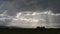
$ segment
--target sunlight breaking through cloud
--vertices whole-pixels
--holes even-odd
[[[15,26],[25,28],[34,28],[38,26],[43,27],[43,26],[47,27],[47,26],[52,27],[57,24],[54,24],[52,20],[55,20],[53,19],[54,17],[52,16],[56,16],[55,17],[60,15],[60,14],[55,14],[50,11],[40,12],[29,12],[25,11],[27,12],[21,12],[17,13],[16,17],[7,25],[10,26]]]
[[[37,26],[44,27],[42,26],[48,27],[46,26],[53,27],[56,25],[59,25],[60,23],[59,24],[57,23],[58,24],[54,23],[55,21],[54,15],[55,17],[60,16],[60,14],[55,14],[50,11],[40,12],[35,11],[37,12],[31,12],[25,11],[27,12],[21,12],[17,13],[15,17],[10,16],[5,13],[8,11],[6,11],[1,14],[0,15],[0,21],[4,21],[3,22],[6,20],[13,20],[11,22],[6,25],[7,26],[13,26],[25,28],[36,28]],[[53,20],[54,20],[54,21],[53,22]]]

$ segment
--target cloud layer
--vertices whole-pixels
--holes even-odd
[[[60,0],[0,0],[0,25],[4,25],[5,26],[5,25],[8,25],[9,23],[12,23],[12,22],[18,22],[18,23],[21,22],[24,23],[26,20],[28,20],[28,21],[31,20],[31,21],[33,20],[34,21],[34,19],[35,19],[35,21],[38,21],[39,18],[36,18],[36,17],[42,16],[40,17],[40,22],[44,21],[43,22],[46,21],[47,24],[51,23],[52,20],[52,23],[54,24],[54,23],[59,25],[55,25],[54,27],[57,27],[60,26],[59,23],[60,23]],[[37,14],[38,16],[32,16],[34,19],[31,19],[29,18],[29,19],[27,19],[23,16],[24,18],[21,17],[22,18],[17,20],[16,15],[21,12],[25,12],[28,11],[28,12],[35,12],[35,11],[38,12],[38,14]],[[25,21],[24,20],[23,21],[20,21],[21,19],[25,19]],[[29,26],[27,26],[28,24],[26,26],[29,27],[30,26],[31,27],[31,22]],[[21,27],[23,26],[24,28],[25,26],[23,26],[22,24],[20,25]],[[17,21],[14,21],[15,17]],[[31,15],[31,14],[28,13],[27,15]],[[37,15],[34,13],[32,15]],[[32,25],[34,27],[34,25],[33,25],[34,23]],[[51,11],[50,13],[49,11]],[[38,15],[39,13],[40,15]],[[29,16],[30,18],[31,16]],[[41,18],[43,18],[42,20]],[[14,23],[12,25],[16,23]],[[37,25],[37,23],[35,25]],[[46,24],[44,26],[46,26]],[[49,13],[47,14],[47,13]],[[41,15],[41,14],[43,14]],[[27,17],[28,18],[28,16]],[[36,20],[36,19],[38,19]],[[38,24],[40,24],[38,23]],[[48,16],[49,15],[49,16]],[[35,17],[35,18],[34,17]],[[35,19],[36,18],[36,19]],[[24,21],[24,22],[23,22]],[[22,26],[21,26],[22,25]],[[41,26],[41,25],[40,25]],[[52,25],[53,26],[53,25]],[[36,27],[36,26],[35,26]],[[48,27],[48,26],[47,26]]]

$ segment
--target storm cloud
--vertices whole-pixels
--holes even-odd
[[[50,11],[54,14],[60,14],[60,0],[0,0],[0,17],[1,18],[1,13],[2,14],[4,15],[2,16],[2,18],[8,18],[8,15],[10,19],[4,19],[6,20],[4,21],[2,20],[1,22],[1,19],[0,20],[0,24],[2,25],[6,25],[12,22],[13,18],[15,18],[17,14],[17,13],[22,12],[27,12],[25,11],[32,12],[36,12],[34,11],[39,12],[43,12],[48,11],[49,12]],[[59,24],[60,22],[60,15],[56,16],[55,15],[51,17],[54,17],[52,19],[52,23],[54,23]],[[49,23],[48,18],[48,16],[46,15],[42,16],[45,17],[47,21],[47,23]],[[4,16],[5,16],[7,17],[3,17]],[[4,12],[5,12],[5,13],[4,14]],[[10,18],[10,17],[11,17],[12,18]],[[19,21],[19,20],[18,19],[18,21]],[[57,26],[58,26],[58,25],[57,24]]]
[[[39,11],[52,10],[52,12],[56,13],[60,13],[60,0],[16,0],[15,5],[16,3],[17,7],[19,10],[28,11],[36,10]]]

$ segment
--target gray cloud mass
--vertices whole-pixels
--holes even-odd
[[[24,12],[28,11],[29,13],[29,11],[32,12],[36,12],[34,11],[39,12],[43,12],[48,11],[49,12],[50,11],[55,14],[60,14],[60,0],[0,0],[0,25],[6,26],[7,25],[13,21],[13,18],[15,18],[17,14],[18,13],[23,11]],[[54,26],[55,27],[59,27],[60,25],[59,26],[60,22],[60,15],[56,16],[52,16],[53,18],[52,19],[52,23],[59,24]],[[49,17],[46,15],[45,15],[41,17],[45,17],[47,22],[48,23],[49,23],[48,19],[49,21]],[[1,21],[1,18],[6,18],[5,20],[3,19]],[[5,12],[5,13],[4,14],[4,12]],[[9,16],[9,17],[8,18],[8,16]],[[8,19],[9,18],[11,19]],[[28,26],[27,25],[27,27],[28,27]]]

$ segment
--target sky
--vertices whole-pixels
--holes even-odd
[[[33,12],[40,12],[41,13],[42,12],[44,15],[42,16],[41,15],[38,15],[38,18],[39,16],[43,17],[46,20],[46,23],[49,23],[52,20],[52,23],[54,24],[54,23],[59,25],[56,25],[54,27],[59,27],[60,26],[59,23],[60,23],[60,0],[0,0],[0,25],[7,26],[7,25],[10,25],[10,22],[12,24],[13,27],[13,24],[15,24],[14,22],[18,23],[17,22],[19,23],[19,22],[21,23],[22,22],[24,23],[23,21],[21,21],[18,19],[18,21],[14,21],[15,18],[15,19],[18,13],[20,13],[20,12],[32,12],[33,13]],[[50,16],[48,14],[44,14],[44,12],[48,12],[49,13],[50,10],[54,14],[53,16],[52,15]],[[20,24],[18,25],[19,27],[31,27],[31,24],[29,26],[27,26],[28,24],[26,26],[25,25],[24,26]],[[33,27],[36,27],[37,25],[35,26],[35,25],[33,25]],[[59,15],[56,16],[56,14],[59,14]],[[50,21],[47,20],[51,19]],[[41,25],[38,25],[41,26]],[[1,16],[3,16],[1,17]],[[3,18],[5,18],[3,19]],[[8,19],[8,18],[10,18]],[[23,15],[23,14],[22,14]],[[24,16],[23,17],[24,17]],[[31,16],[30,16],[31,17]],[[33,17],[33,16],[32,16]],[[52,17],[51,17],[52,16]],[[49,17],[50,17],[50,18]],[[1,18],[2,18],[2,19]],[[40,21],[41,22],[41,21]],[[34,23],[33,23],[34,24]],[[17,25],[16,25],[17,26]],[[45,25],[44,26],[45,26]],[[53,26],[53,25],[52,26]]]

